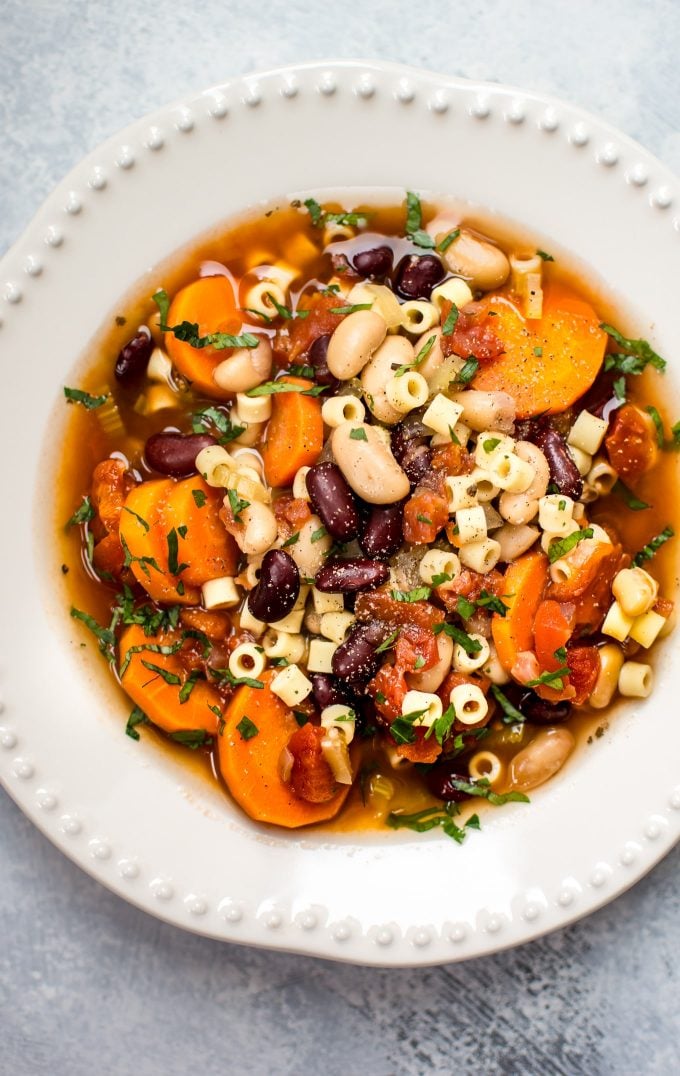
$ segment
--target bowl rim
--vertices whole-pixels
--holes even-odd
[[[539,907],[535,915],[530,899],[509,924],[490,913],[461,934],[461,925],[442,926],[439,935],[425,926],[402,932],[393,924],[376,924],[365,930],[341,921],[321,931],[312,911],[305,926],[303,912],[284,927],[277,908],[269,908],[243,926],[238,900],[221,910],[220,918],[208,922],[199,896],[181,902],[163,892],[163,879],[143,889],[129,885],[137,879],[134,860],[120,860],[114,872],[111,843],[73,814],[61,815],[61,795],[42,785],[41,767],[27,732],[0,713],[0,781],[32,822],[78,866],[129,902],[174,925],[217,938],[377,966],[409,966],[445,963],[511,947],[573,922],[618,896],[651,869],[680,838],[680,784],[669,793],[664,811],[652,812],[645,823],[642,847],[628,864],[622,859],[617,876],[596,864],[577,900],[566,886],[548,908]],[[671,172],[633,139],[583,109],[550,95],[497,83],[463,79],[403,65],[373,60],[327,60],[284,66],[244,75],[187,95],[134,121],[86,155],[57,185],[0,261],[1,317],[18,315],[33,283],[41,281],[43,264],[56,256],[68,235],[68,224],[80,218],[84,191],[93,196],[107,185],[107,176],[137,167],[136,152],[141,143],[151,154],[164,145],[153,146],[154,130],[190,133],[196,109],[207,104],[209,116],[218,120],[227,94],[236,95],[243,110],[257,109],[270,89],[279,96],[295,98],[300,92],[299,79],[311,75],[317,99],[329,99],[345,91],[357,99],[370,100],[378,89],[388,88],[393,99],[407,107],[419,93],[426,96],[428,112],[444,116],[460,96],[474,119],[487,120],[497,100],[502,102],[503,122],[516,128],[525,123],[528,104],[540,107],[544,132],[552,133],[568,125],[571,144],[584,147],[596,141],[595,160],[603,169],[614,169],[624,148],[640,162],[625,177],[629,186],[649,191],[649,207],[661,218],[678,197],[677,181]],[[680,218],[675,217],[671,227],[680,232]]]

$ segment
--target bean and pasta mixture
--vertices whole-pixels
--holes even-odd
[[[62,552],[74,619],[90,630],[133,706],[125,730],[134,740],[157,733],[212,764],[214,774],[250,818],[290,829],[341,817],[348,828],[379,824],[422,831],[439,826],[459,843],[479,822],[476,805],[521,801],[565,765],[588,718],[592,731],[619,695],[641,700],[653,689],[650,648],[673,627],[670,565],[673,533],[660,493],[680,432],[649,400],[665,362],[645,340],[626,338],[599,315],[591,300],[548,252],[483,235],[472,218],[422,203],[411,191],[401,206],[349,212],[313,200],[279,207],[212,240],[129,304],[79,388],[64,388],[72,410],[61,488],[68,522]]]

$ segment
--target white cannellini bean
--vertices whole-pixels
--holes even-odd
[[[516,406],[513,397],[504,391],[490,392],[472,389],[468,389],[451,395],[451,399],[463,407],[463,421],[472,429],[478,432],[489,430],[498,430],[504,433],[511,433],[513,428],[516,414]]]
[[[337,463],[350,486],[357,494],[370,504],[393,504],[409,494],[410,486],[408,478],[395,459],[390,449],[376,433],[374,427],[366,424],[345,423],[334,430],[331,439],[332,450]],[[354,439],[351,435],[358,427],[364,430],[365,440]]]
[[[566,728],[547,728],[540,731],[529,744],[514,757],[510,763],[509,774],[513,788],[524,791],[528,791],[542,784],[554,775],[564,764],[575,747],[575,738]]]
[[[243,393],[259,385],[270,376],[272,365],[272,350],[269,338],[262,335],[256,348],[241,348],[237,349],[217,366],[213,372],[213,379],[218,386],[225,391],[235,393]]]
[[[426,693],[436,692],[443,682],[451,668],[453,652],[453,644],[452,639],[442,632],[437,638],[438,660],[432,668],[419,673],[406,673],[406,680],[409,688]]]
[[[302,576],[312,579],[323,565],[326,556],[332,545],[332,537],[328,534],[324,534],[315,541],[311,538],[323,527],[319,516],[313,515],[300,527],[298,540],[286,550],[296,563]]]
[[[473,289],[489,290],[501,287],[507,280],[510,270],[510,264],[504,252],[490,242],[475,235],[466,228],[461,228],[458,237],[451,242],[443,256],[448,269],[454,274],[465,278]]]
[[[370,310],[360,310],[347,315],[334,331],[328,344],[327,357],[328,368],[333,375],[341,380],[348,380],[358,375],[385,338],[387,330],[385,320],[378,314]]]
[[[386,384],[393,374],[395,368],[413,363],[415,356],[413,345],[403,336],[394,335],[387,337],[364,368],[361,374],[362,391],[368,407],[376,419],[388,425],[393,425],[401,419],[401,413],[390,404],[385,393]]]

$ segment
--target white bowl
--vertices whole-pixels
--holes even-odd
[[[676,720],[679,679],[672,640],[662,644],[655,691],[647,703],[626,705],[607,735],[580,753],[558,778],[532,795],[532,804],[484,811],[483,830],[459,847],[441,834],[278,835],[252,824],[222,795],[146,742],[124,736],[126,709],[110,690],[94,645],[82,651],[51,556],[52,481],[66,411],[61,392],[76,359],[123,295],[140,279],[156,287],[153,266],[209,227],[262,200],[337,187],[388,188],[401,200],[404,188],[453,194],[521,224],[584,261],[637,319],[638,329],[671,358],[677,343],[677,282],[680,277],[680,190],[676,180],[640,146],[593,117],[554,99],[505,87],[467,82],[380,63],[326,62],[237,79],[142,119],[99,148],[60,184],[1,263],[0,316],[7,407],[1,427],[4,516],[0,536],[4,599],[0,638],[0,776],[11,795],[48,837],[85,870],[129,901],[179,926],[219,938],[370,964],[426,964],[467,958],[525,941],[594,910],[633,883],[669,850],[680,834],[680,722]],[[669,365],[667,391],[678,399],[678,372]]]

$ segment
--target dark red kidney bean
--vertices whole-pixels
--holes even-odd
[[[145,372],[150,357],[154,347],[153,339],[147,333],[139,332],[121,349],[117,358],[114,369],[115,378],[121,385],[131,385],[141,380]]]
[[[314,699],[320,710],[332,705],[349,703],[354,697],[347,684],[328,673],[312,673],[310,677]]]
[[[357,624],[351,629],[347,638],[335,651],[332,658],[332,669],[335,676],[355,687],[365,683],[375,675],[382,661],[382,655],[376,652],[377,648],[387,637],[389,630],[386,625],[378,621],[367,624]]]
[[[323,334],[315,339],[309,349],[307,357],[310,365],[314,367],[315,373],[315,379],[318,383],[326,386],[333,391],[338,387],[339,381],[330,371],[327,364],[327,352],[331,334]]]
[[[572,704],[567,700],[556,703],[551,703],[542,699],[534,692],[529,690],[522,694],[517,705],[520,711],[530,723],[543,725],[547,724],[560,723],[568,719],[572,710]]]
[[[409,255],[402,259],[397,267],[395,279],[395,289],[398,294],[407,300],[414,299],[429,299],[433,288],[443,279],[445,272],[440,260],[435,255]]]
[[[306,485],[312,504],[330,535],[340,542],[350,541],[357,535],[359,527],[359,517],[354,496],[339,467],[331,462],[324,462],[312,466],[306,476]]]
[[[175,477],[184,477],[196,472],[195,460],[201,450],[217,443],[216,439],[208,434],[183,434],[175,432],[161,432],[151,436],[147,441],[145,447],[145,460],[149,467],[157,472]]]
[[[424,432],[400,422],[393,429],[391,435],[391,447],[393,455],[406,474],[412,486],[416,485],[430,468],[431,452],[427,445],[428,437]]]
[[[383,245],[356,253],[352,261],[354,268],[362,277],[371,279],[382,280],[391,272],[393,263],[393,251],[389,246]]]
[[[470,782],[469,774],[461,772],[461,765],[459,760],[453,760],[449,762],[436,763],[425,775],[425,782],[430,792],[439,799],[449,802],[461,802],[469,798],[469,794],[454,787],[453,780]]]
[[[534,441],[544,454],[549,465],[551,481],[556,485],[559,492],[576,500],[580,497],[583,489],[583,480],[562,436],[554,429],[539,428],[534,437]]]
[[[390,573],[388,566],[380,561],[359,558],[329,560],[318,572],[315,579],[315,586],[320,592],[335,593],[339,592],[344,593],[373,589],[388,581]]]
[[[362,550],[368,557],[381,559],[389,557],[397,551],[403,542],[403,513],[404,501],[392,505],[382,506],[373,506],[366,520],[362,522],[362,532],[359,539],[359,544]]]
[[[266,553],[261,564],[259,581],[248,596],[247,603],[249,610],[256,619],[269,623],[280,620],[292,610],[299,595],[300,581],[298,568],[294,560],[285,550],[275,549]]]

